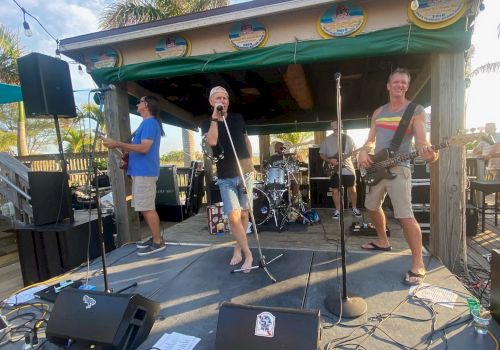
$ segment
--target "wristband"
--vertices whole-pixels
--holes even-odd
[[[211,121],[214,122],[218,122],[218,119],[214,118],[211,118]]]

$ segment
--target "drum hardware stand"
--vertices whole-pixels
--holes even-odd
[[[345,241],[344,212],[344,205],[342,179],[342,169],[338,170],[339,182],[339,195],[340,197],[339,216],[341,247],[342,271],[342,293],[339,286],[338,290],[327,296],[324,302],[327,310],[338,317],[355,318],[365,314],[367,310],[367,305],[363,298],[354,295],[348,296],[347,289],[346,253]],[[336,89],[336,100],[338,132],[337,143],[339,159],[337,163],[342,164],[343,160],[343,154],[341,138],[342,130],[341,103],[340,84],[341,72],[335,73]]]
[[[233,142],[231,134],[226,121],[226,118],[223,113],[221,106],[218,106],[217,109],[222,117],[225,128],[227,132],[228,136],[235,158],[237,164],[240,177],[242,181],[243,189],[244,193],[246,194],[248,203],[250,207],[249,210],[249,216],[252,223],[252,229],[257,245],[259,256],[259,264],[245,269],[235,269],[231,271],[231,273],[242,272],[246,271],[260,268],[264,270],[273,283],[276,283],[277,281],[269,271],[268,266],[273,262],[282,257],[285,254],[281,253],[266,263],[266,257],[263,255],[258,234],[252,207],[253,207],[253,202],[252,193],[249,193],[247,188],[244,174]]]

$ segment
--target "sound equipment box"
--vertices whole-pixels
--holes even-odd
[[[310,194],[311,206],[313,208],[333,208],[333,203],[331,198],[330,183],[330,179],[323,177],[321,178],[310,178],[309,181]]]
[[[215,350],[256,350],[277,350],[282,349],[319,350],[321,335],[320,310],[299,310],[295,309],[239,305],[225,302],[220,306],[217,329]]]
[[[465,216],[466,224],[466,236],[474,236],[477,234],[478,230],[478,210],[475,206],[471,204],[467,204],[466,207],[466,212]]]
[[[75,104],[68,63],[65,61],[38,53],[31,53],[22,57],[17,60],[19,76],[25,109],[26,117],[52,117],[55,115],[63,117],[76,117],[76,113]]]
[[[490,299],[491,311],[492,315],[496,321],[500,324],[500,249],[493,249],[491,252],[491,264],[490,268],[491,274],[491,294]]]
[[[157,182],[156,197],[156,205],[180,205],[179,190],[178,182],[177,177],[177,168],[174,164],[170,166],[164,166],[160,167],[160,174]]]
[[[106,350],[123,349],[135,349],[147,338],[158,314],[160,309],[159,304],[138,294],[114,294],[103,292],[74,289],[64,289],[59,294],[50,315],[46,330],[47,339],[52,343],[66,346],[71,338],[72,343],[77,343],[92,347],[101,348]]]
[[[430,180],[426,179],[412,179],[411,183],[412,187],[411,194],[412,204],[419,204],[421,205],[426,204],[430,204]]]
[[[320,157],[319,152],[320,147],[312,147],[308,149],[309,171],[309,177],[323,177],[327,176],[325,173],[323,169],[323,161]]]
[[[65,174],[61,172],[37,171],[38,172],[28,171],[29,190],[33,212],[34,225],[42,225],[61,222],[65,219],[69,219],[73,220],[73,210],[71,204],[71,194]]]

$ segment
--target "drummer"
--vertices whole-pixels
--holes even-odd
[[[284,142],[280,141],[276,141],[274,144],[274,153],[269,159],[264,161],[264,165],[268,167],[284,167],[288,163],[295,163],[294,153],[286,153],[286,148]],[[299,193],[299,186],[298,182],[299,173],[293,173],[289,175],[291,177],[290,182],[293,197],[297,197]]]

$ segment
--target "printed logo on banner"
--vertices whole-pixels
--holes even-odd
[[[256,319],[255,334],[257,336],[270,337],[274,337],[275,323],[275,316],[269,312],[263,312],[259,314],[258,314]]]

